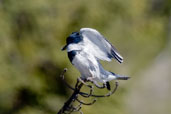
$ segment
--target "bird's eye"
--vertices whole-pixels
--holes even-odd
[[[77,32],[76,35],[79,35],[79,32]]]

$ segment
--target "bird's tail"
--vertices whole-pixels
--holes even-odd
[[[126,80],[130,79],[130,77],[124,76],[120,76],[115,79],[120,80]]]
[[[112,72],[111,71],[112,75],[114,75],[116,78],[116,80],[127,80],[131,78],[127,76],[125,76],[119,75]]]

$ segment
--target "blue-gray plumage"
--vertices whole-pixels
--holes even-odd
[[[112,72],[106,71],[102,66],[99,61],[102,60],[107,61],[111,61],[112,58],[114,58],[120,63],[124,62],[123,61],[123,58],[118,52],[115,47],[101,35],[97,30],[90,28],[83,28],[78,32],[74,32],[70,35],[69,36],[66,41],[66,45],[61,49],[63,50],[67,49],[69,59],[72,64],[79,70],[81,74],[81,78],[83,79],[100,82],[104,83],[108,86],[108,90],[110,87],[108,81],[114,80],[115,79],[126,80],[130,77],[121,76],[116,74]]]
[[[71,51],[69,52],[68,53],[68,57],[71,63],[72,63],[72,61],[74,58],[76,54],[76,51]]]
[[[79,32],[73,32],[67,39],[67,45],[71,44],[72,43],[78,43],[82,41],[83,39],[81,35],[80,36]]]

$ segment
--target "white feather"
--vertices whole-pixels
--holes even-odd
[[[110,72],[105,70],[99,62],[99,60],[111,61],[111,58],[115,58],[116,59],[120,62],[124,61],[123,60],[122,56],[118,53],[114,47],[102,36],[99,32],[94,29],[88,28],[82,28],[80,31],[81,36],[82,34],[83,39],[84,40],[80,42],[75,44],[69,44],[67,48],[68,53],[69,52],[72,51],[76,51],[76,56],[75,54],[73,61],[72,59],[72,64],[79,70],[83,79],[91,78],[93,80],[98,81],[104,83],[111,80],[116,79],[116,76],[114,75]],[[113,54],[112,52],[113,50]]]
[[[76,56],[74,58],[72,62],[75,67],[80,71],[81,75],[82,78],[84,79],[91,78],[93,80],[98,81],[104,83],[107,81],[109,81],[117,78],[109,72],[103,69],[103,68],[99,62],[97,61],[95,57],[90,54],[85,53],[84,51],[79,51],[81,52],[78,52]]]
[[[111,61],[111,58],[113,58],[117,59],[120,63],[123,62],[123,57],[117,52],[116,48],[109,43],[99,32],[94,29],[88,28],[82,28],[81,30],[80,28],[80,33],[83,37],[84,43],[84,48],[88,50],[88,52],[93,54],[96,58],[100,60]]]

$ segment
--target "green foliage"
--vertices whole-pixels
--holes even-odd
[[[65,39],[71,32],[76,31],[83,27],[88,27],[97,29],[115,45],[124,58],[125,62],[122,66],[115,62],[109,63],[103,63],[105,68],[117,73],[128,75],[132,77],[144,67],[150,64],[150,61],[165,47],[166,37],[167,18],[170,10],[170,5],[165,3],[162,7],[157,9],[161,12],[157,17],[153,11],[154,3],[143,0],[139,1],[135,0],[73,0],[7,0],[0,0],[0,114],[53,114],[57,112],[71,93],[60,80],[59,75],[63,68],[67,67],[69,70],[66,77],[69,82],[73,84],[79,74],[77,70],[69,63],[66,53],[60,50],[65,43]],[[121,82],[121,86],[115,95],[107,99],[99,99],[96,104],[90,107],[84,107],[83,110],[86,114],[104,114],[102,113],[111,114],[115,114],[113,113],[121,114],[125,113],[123,98],[127,95],[129,86],[127,86]]]

